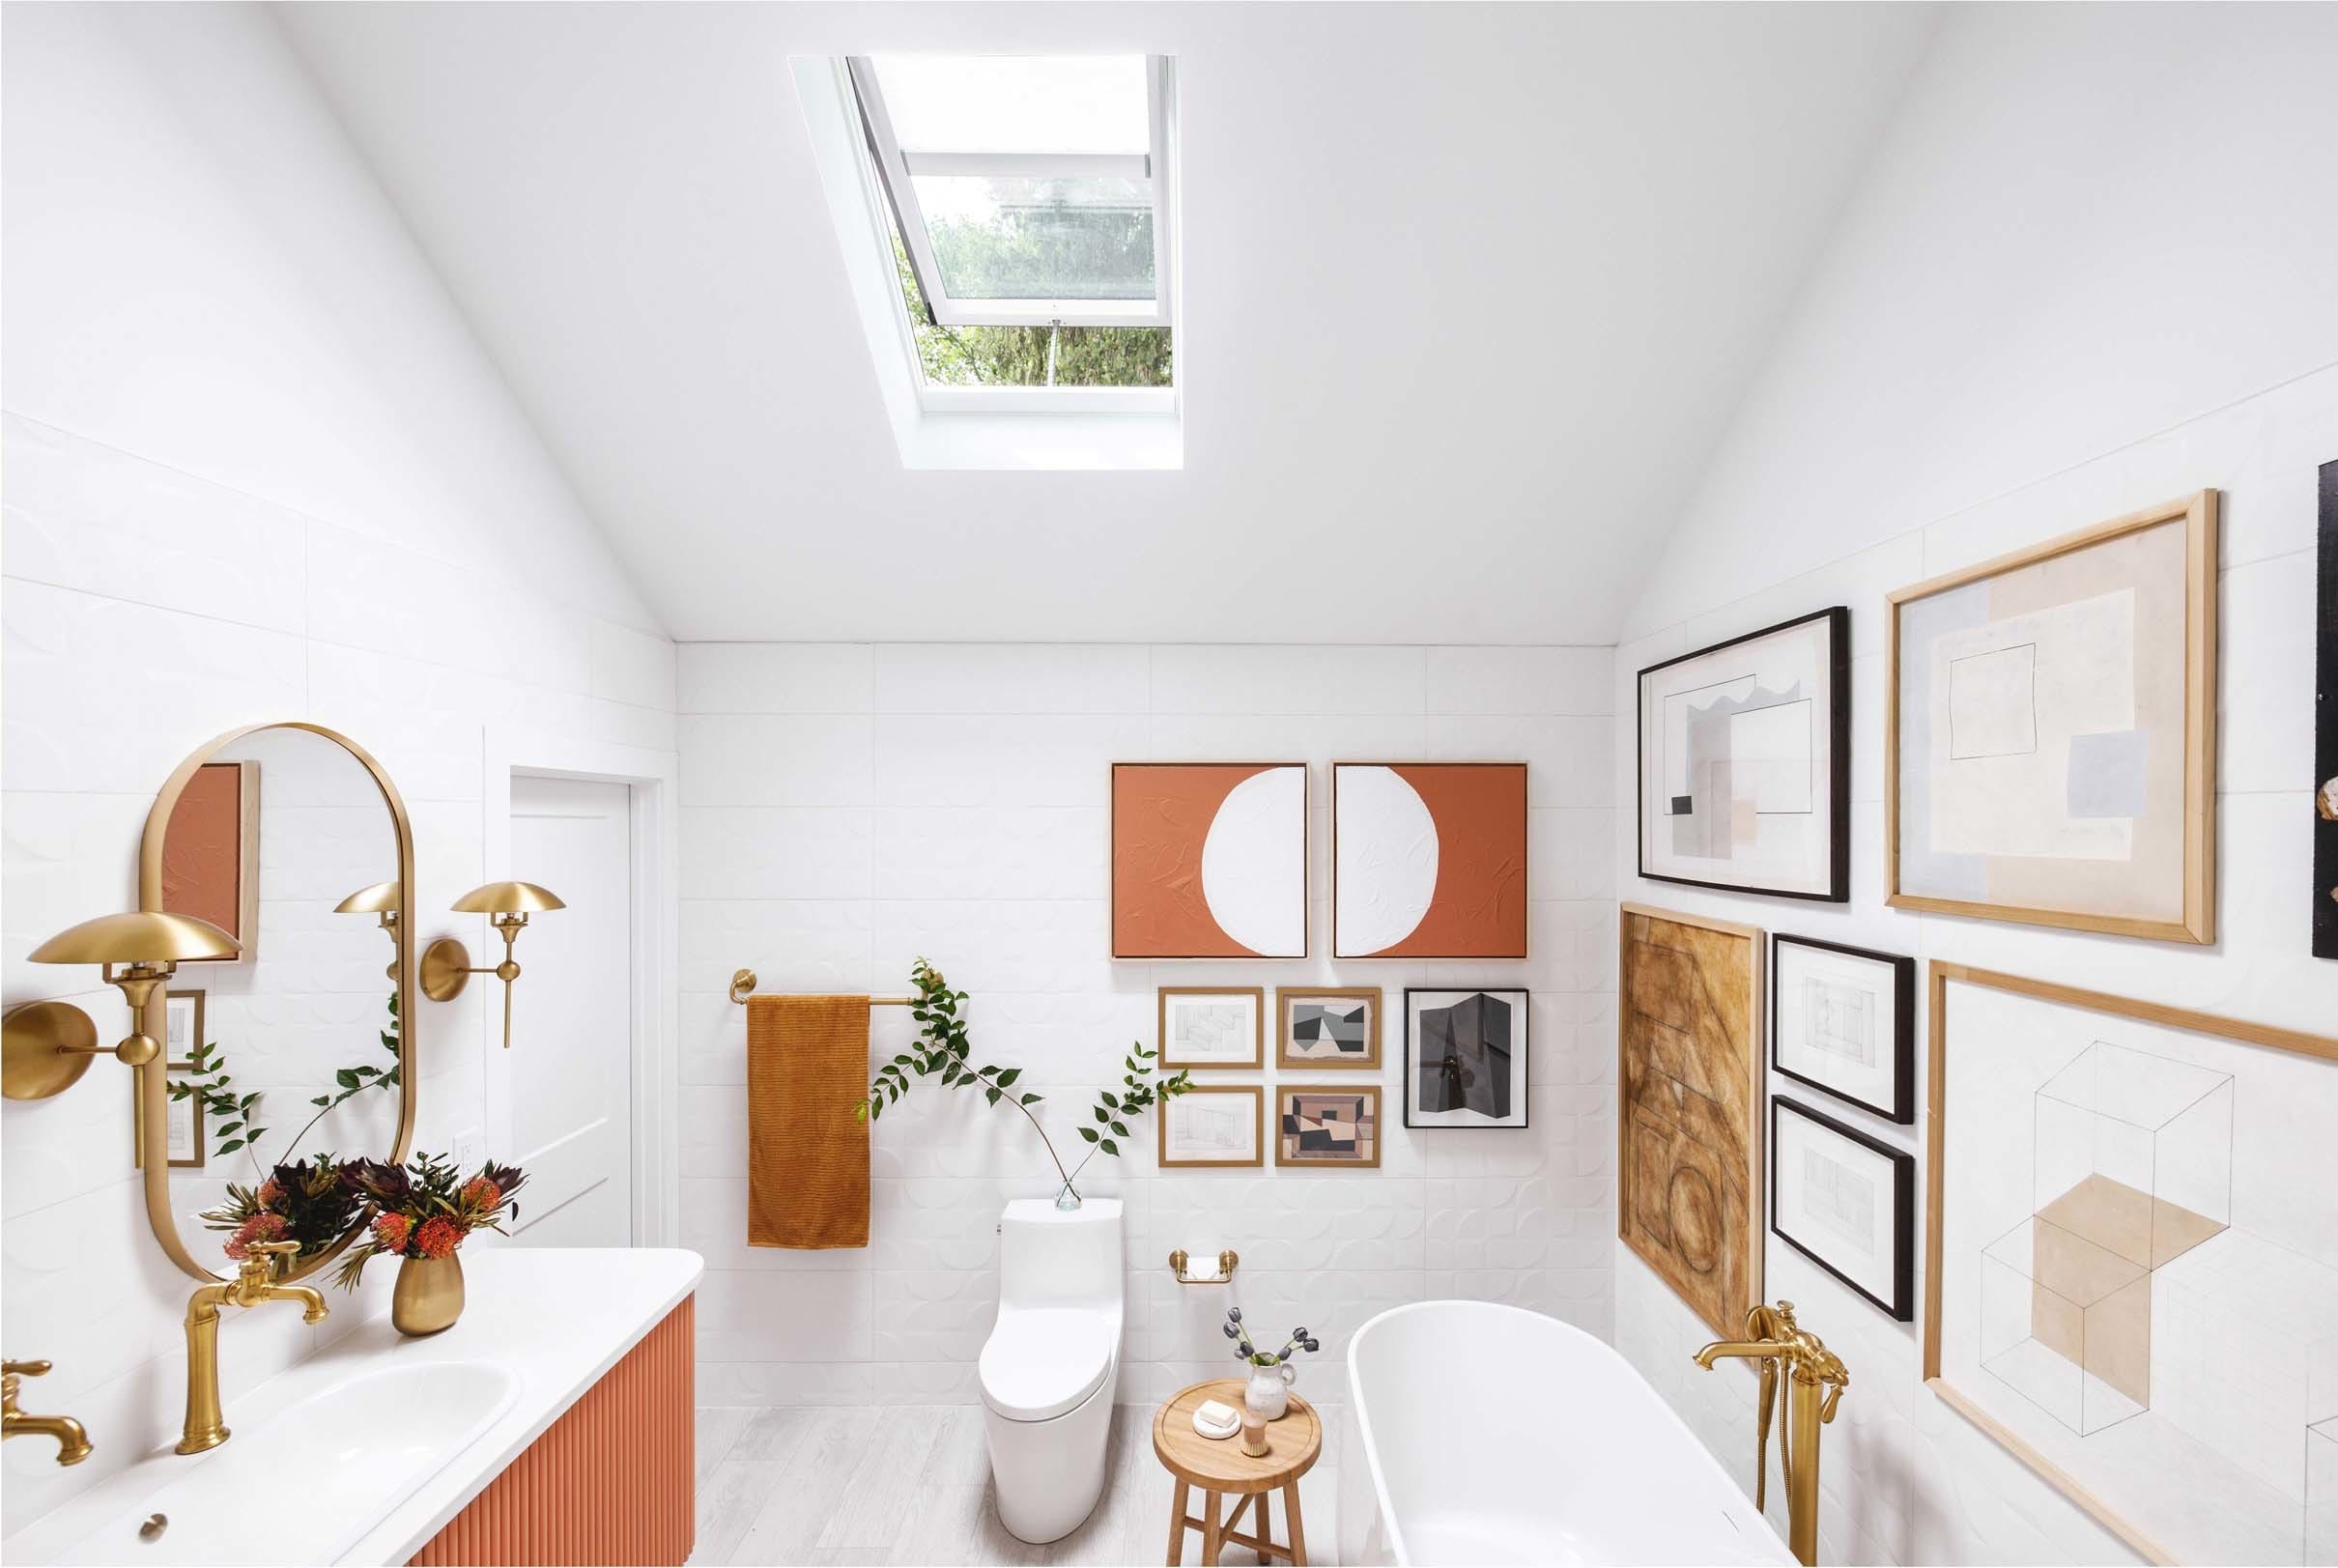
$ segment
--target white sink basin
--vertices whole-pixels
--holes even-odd
[[[73,1563],[242,1564],[334,1562],[357,1543],[395,1507],[484,1433],[519,1397],[520,1382],[511,1370],[492,1362],[442,1360],[387,1367],[345,1379],[245,1429],[230,1419],[232,1439],[204,1457],[185,1460],[183,1473],[123,1510],[57,1559]],[[168,1521],[157,1539],[140,1540],[139,1527],[155,1513]]]

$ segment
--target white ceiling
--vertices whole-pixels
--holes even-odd
[[[1928,6],[1035,5],[456,5],[279,7],[290,35],[577,488],[677,639],[1611,641],[1931,31]],[[1178,55],[1183,113],[1185,468],[1169,473],[905,471],[884,412],[785,63],[790,54],[950,48],[1030,52],[1109,47]]]

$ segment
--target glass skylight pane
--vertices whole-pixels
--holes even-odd
[[[904,152],[1037,154],[1145,154],[1150,148],[1150,105],[1145,56],[877,56],[873,63],[898,143]]]
[[[1155,296],[1152,196],[1147,181],[1105,177],[1034,179],[955,176],[915,176],[914,183],[944,288],[955,299],[1152,300]]]

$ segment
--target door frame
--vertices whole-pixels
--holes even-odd
[[[483,739],[482,862],[487,878],[527,877],[528,869],[511,865],[511,780],[517,774],[620,784],[629,787],[631,806],[631,1226],[634,1247],[670,1246],[680,1230],[677,1179],[678,1025],[677,755],[671,751],[551,735],[527,727],[488,726]],[[499,1044],[499,1006],[481,1010],[479,1041],[484,1068],[485,1131],[491,1154],[510,1150],[512,1137],[510,1056]],[[526,1010],[525,994],[515,998],[515,1008]]]

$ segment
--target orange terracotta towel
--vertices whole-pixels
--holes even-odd
[[[868,996],[756,995],[748,999],[749,1244],[758,1246],[814,1249],[866,1247],[870,1239],[870,1126],[854,1110],[867,1092],[869,1077],[870,1004]]]

